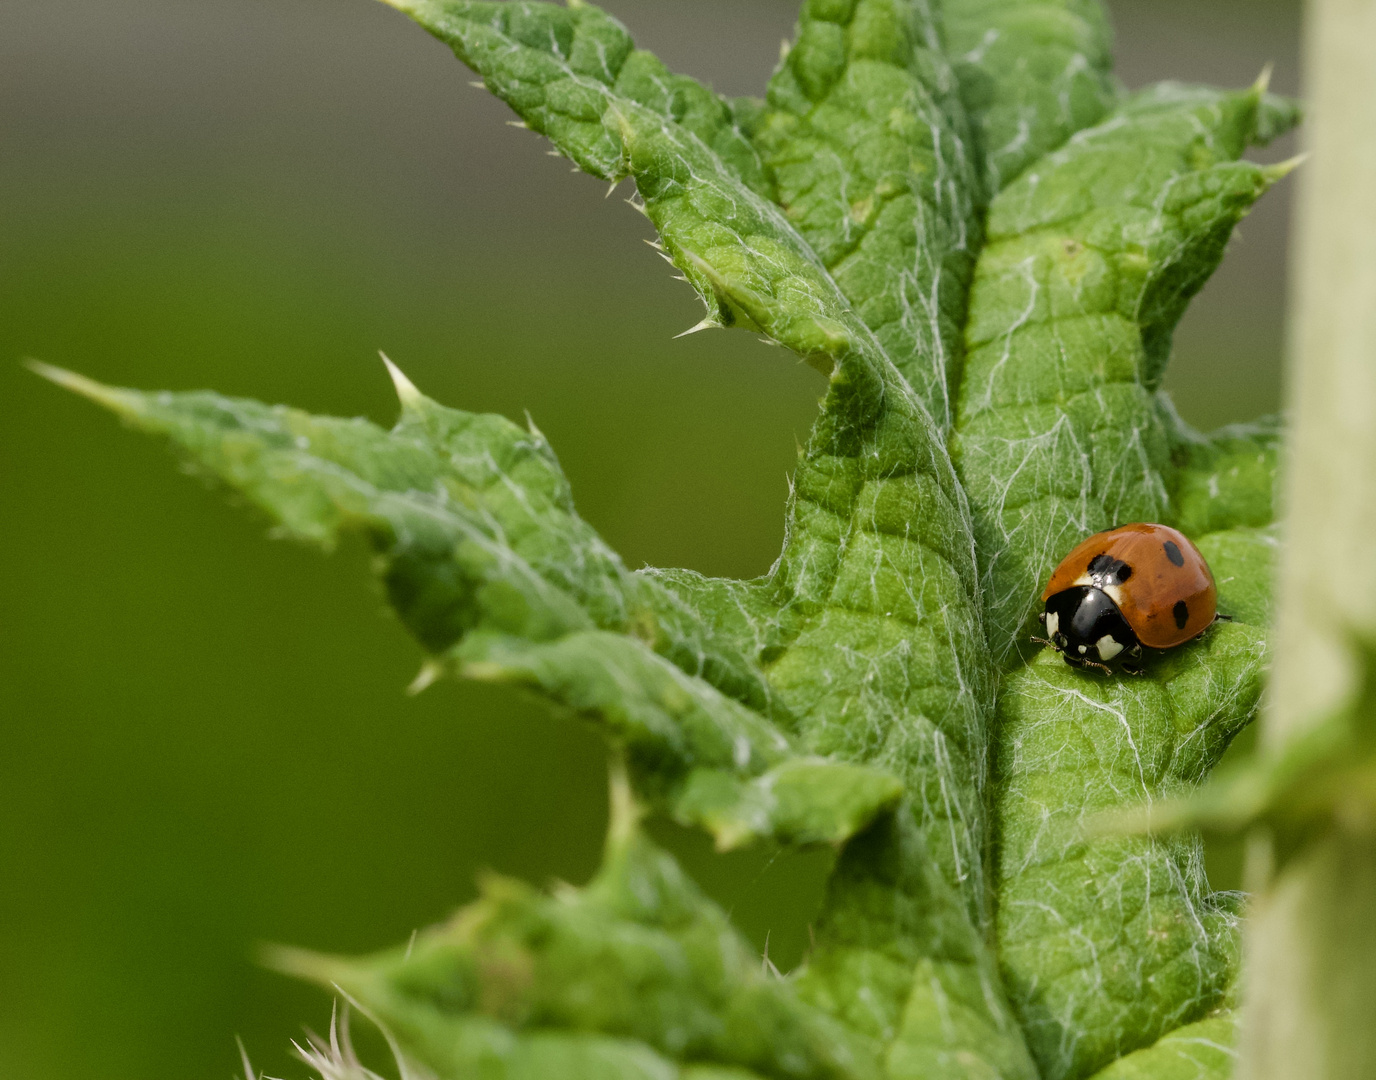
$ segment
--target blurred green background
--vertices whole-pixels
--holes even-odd
[[[178,473],[166,451],[18,368],[28,355],[122,384],[219,390],[390,423],[396,407],[375,350],[384,349],[434,398],[469,409],[531,414],[559,451],[583,513],[629,561],[745,576],[764,572],[780,545],[786,478],[822,382],[788,355],[737,332],[671,337],[698,319],[700,307],[643,243],[644,220],[516,129],[441,46],[400,16],[369,0],[5,0],[0,18],[0,1078],[227,1078],[236,1067],[235,1032],[269,1074],[296,1078],[286,1039],[329,1018],[326,996],[256,968],[254,943],[273,940],[348,952],[394,944],[472,896],[476,870],[583,882],[596,864],[605,818],[603,754],[594,736],[510,691],[445,684],[406,698],[420,654],[385,612],[360,545],[330,557],[267,540],[264,525]],[[1287,189],[1269,195],[1180,331],[1170,382],[1186,417],[1205,428],[1275,409],[1279,401]],[[1113,4],[1126,83],[1171,76],[1245,85],[1271,60],[1278,90],[1296,89],[1297,9],[1255,0],[1124,0]],[[770,0],[611,0],[644,45],[729,94],[758,91],[793,20],[792,4]],[[660,826],[660,834],[781,967],[800,956],[827,862],[823,856],[713,855],[701,837]],[[1218,852],[1215,877],[1235,885],[1236,866]]]

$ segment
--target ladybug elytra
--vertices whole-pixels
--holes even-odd
[[[1144,648],[1166,650],[1199,636],[1217,617],[1217,591],[1210,569],[1196,546],[1179,531],[1160,524],[1136,523],[1095,534],[1078,544],[1055,569],[1041,597],[1046,608],[1040,616],[1047,638],[1034,638],[1061,653],[1068,664],[1110,671],[1108,663],[1116,663],[1127,671],[1135,673]]]

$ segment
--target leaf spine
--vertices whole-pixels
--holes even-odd
[[[425,397],[408,378],[390,359],[385,353],[379,351],[379,355],[384,363],[392,382],[403,411],[413,408],[424,402]]]
[[[422,665],[421,669],[406,689],[406,695],[411,696],[416,696],[435,683],[444,673],[443,665],[437,660],[429,657]]]
[[[259,1075],[253,1069],[242,1038],[236,1035],[235,1039],[239,1051],[241,1066],[244,1072],[244,1080],[258,1080]]]
[[[686,330],[674,336],[674,340],[688,336],[704,330],[716,328],[721,328],[722,324],[716,315],[710,314]]]

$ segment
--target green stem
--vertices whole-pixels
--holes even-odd
[[[1376,0],[1309,0],[1305,58],[1312,117],[1307,129],[1312,160],[1301,178],[1294,263],[1291,405],[1294,418],[1287,478],[1288,541],[1282,564],[1272,705],[1262,724],[1262,754],[1276,755],[1355,698],[1362,673],[1357,641],[1376,637],[1376,415],[1376,65]],[[1240,1075],[1247,1080],[1332,1080],[1376,1076],[1376,827],[1365,816],[1339,813],[1327,828],[1298,845],[1258,898],[1249,932],[1250,956]],[[1269,877],[1270,843],[1257,839],[1249,868],[1255,880]],[[1359,708],[1353,722],[1368,739],[1376,717]]]

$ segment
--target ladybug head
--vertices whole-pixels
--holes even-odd
[[[1060,591],[1047,598],[1044,611],[1040,616],[1046,631],[1046,641],[1056,650],[1062,653],[1068,663],[1079,665],[1087,663],[1101,665],[1125,659],[1136,659],[1141,653],[1141,647],[1137,637],[1112,599],[1102,590],[1093,586],[1076,586]]]

